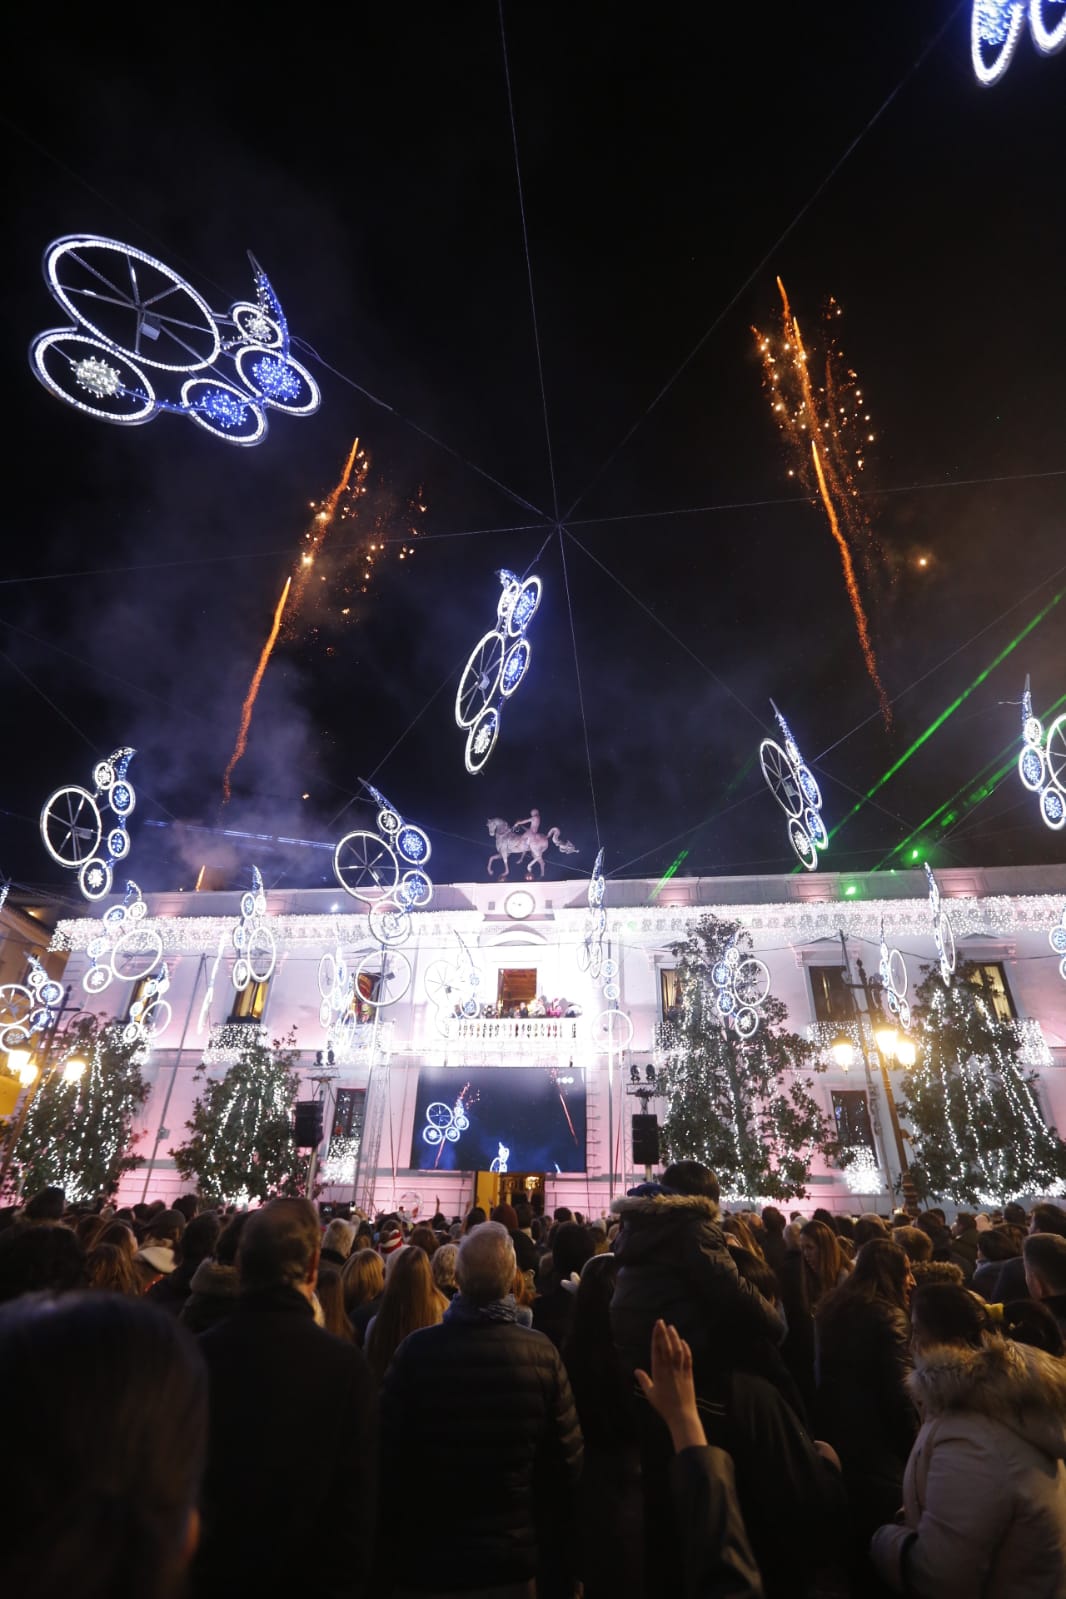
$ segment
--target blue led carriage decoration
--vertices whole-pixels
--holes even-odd
[[[136,751],[124,746],[96,764],[93,770],[94,792],[75,784],[56,789],[46,801],[40,816],[41,837],[49,853],[58,864],[78,873],[79,888],[85,898],[95,901],[106,897],[112,890],[113,866],[127,856],[131,845],[126,825],[137,803],[135,790],[125,774]],[[104,820],[104,808],[112,812],[112,820]]]
[[[1066,825],[1066,713],[1060,714],[1051,724],[1046,734],[1041,720],[1033,714],[1029,677],[1027,675],[1022,704],[1023,746],[1018,758],[1018,769],[1021,782],[1031,792],[1038,794],[1041,817],[1050,830],[1060,830]]]
[[[771,705],[783,737],[783,746],[772,739],[766,739],[760,744],[759,757],[764,778],[771,792],[786,815],[789,841],[805,869],[812,871],[818,867],[818,853],[828,848],[829,838],[821,813],[822,795],[810,767],[806,764],[783,715],[771,699]]]
[[[456,725],[467,731],[465,765],[473,776],[482,770],[492,753],[499,734],[502,704],[514,694],[527,674],[531,661],[531,647],[525,633],[539,606],[542,593],[541,580],[536,576],[523,580],[505,568],[497,574],[502,586],[495,628],[482,636],[472,651],[459,682],[455,704]]]
[[[164,411],[186,416],[217,438],[247,447],[265,438],[269,409],[303,417],[317,411],[321,397],[313,377],[291,354],[287,321],[268,278],[251,254],[256,300],[235,302],[226,314],[216,313],[186,281],[151,255],[118,241],[95,235],[69,235],[54,241],[46,250],[42,268],[50,291],[72,320],[72,325],[39,334],[30,345],[30,363],[35,376],[53,395],[96,419],[128,426],[146,423]],[[172,387],[169,396],[155,391],[161,375]]]
[[[1066,3],[1062,0],[995,0],[973,0],[971,19],[971,55],[975,76],[982,85],[991,86],[1001,79],[1009,66],[1024,29],[1027,14],[1033,44],[1041,54],[1050,56],[1066,46]]]

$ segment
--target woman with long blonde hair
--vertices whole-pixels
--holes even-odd
[[[381,1383],[395,1351],[408,1335],[417,1330],[439,1324],[449,1303],[434,1284],[430,1259],[421,1248],[406,1248],[398,1253],[387,1274],[384,1296],[379,1310],[368,1326],[365,1349],[371,1369],[377,1381]]]

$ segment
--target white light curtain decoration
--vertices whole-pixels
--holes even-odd
[[[136,805],[136,791],[125,775],[136,750],[123,746],[95,765],[92,776],[93,792],[79,785],[66,785],[54,791],[45,802],[40,815],[40,831],[45,846],[54,861],[65,868],[77,872],[80,891],[85,898],[97,902],[112,891],[113,867],[127,856],[131,845],[126,824]],[[105,821],[104,810],[109,810],[113,819]]]
[[[753,1038],[761,1022],[761,1008],[770,991],[770,973],[765,963],[757,957],[743,955],[736,943],[731,941],[724,950],[722,958],[712,967],[712,981],[716,1006],[725,1028],[732,1028],[742,1040]]]
[[[54,1024],[63,1001],[63,985],[50,977],[37,957],[31,955],[26,983],[0,985],[0,1050],[12,1050],[25,1045],[31,1038]]]
[[[1023,746],[1018,759],[1019,777],[1024,787],[1039,796],[1040,814],[1046,826],[1055,832],[1066,826],[1066,713],[1060,714],[1045,732],[1042,722],[1033,712],[1029,679],[1027,675],[1022,704]]]
[[[976,80],[984,86],[991,86],[1002,78],[1010,64],[1024,29],[1027,15],[1033,44],[1045,56],[1055,55],[1066,43],[1066,8],[1061,0],[994,0],[973,0],[971,19],[971,57]]]
[[[907,997],[909,980],[905,959],[897,948],[890,948],[885,933],[884,919],[882,918],[880,933],[880,954],[879,971],[882,982],[885,1001],[890,1013],[899,1020],[900,1024],[906,1031],[911,1023],[911,1008]]]
[[[956,948],[954,931],[951,919],[943,906],[940,891],[930,867],[926,862],[924,867],[929,889],[928,901],[934,942],[939,960],[940,972],[944,985],[950,988],[956,965]]]
[[[759,752],[760,763],[767,786],[786,815],[789,840],[796,855],[808,872],[817,869],[819,852],[828,849],[829,838],[821,813],[823,796],[810,768],[806,763],[783,715],[771,699],[771,706],[783,737],[783,746],[772,739],[763,740]]]
[[[1053,927],[1048,934],[1048,939],[1053,952],[1060,957],[1059,971],[1062,978],[1066,982],[1066,907],[1064,907],[1059,924]]]
[[[72,320],[71,325],[39,334],[30,346],[33,375],[54,395],[92,418],[128,426],[147,423],[163,411],[184,415],[218,439],[244,446],[257,445],[266,436],[269,409],[303,417],[317,411],[321,396],[312,375],[291,356],[287,321],[268,279],[251,254],[256,300],[234,302],[226,315],[215,312],[187,282],[156,258],[119,241],[96,235],[69,235],[52,242],[44,253],[43,271],[49,291]],[[155,391],[161,378],[170,382],[169,397]]]
[[[512,697],[524,679],[531,663],[531,647],[525,633],[541,602],[542,584],[537,575],[523,580],[504,568],[497,573],[502,586],[495,627],[483,635],[472,651],[459,682],[455,704],[455,720],[460,729],[466,730],[465,767],[473,776],[482,770],[492,753],[498,737],[503,703]]]
[[[857,1195],[872,1195],[880,1192],[882,1188],[882,1176],[876,1158],[867,1145],[856,1145],[842,1152],[851,1156],[843,1172],[845,1182],[850,1192]]]

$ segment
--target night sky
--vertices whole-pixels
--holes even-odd
[[[549,858],[551,875],[588,873],[600,838],[609,873],[660,876],[686,847],[685,875],[788,871],[796,863],[754,757],[777,700],[819,776],[830,827],[1066,585],[1063,294],[1066,56],[1040,58],[1026,35],[1004,81],[981,90],[969,65],[969,7],[932,4],[645,8],[595,4],[503,6],[545,392],[542,404],[497,5],[349,7],[340,22],[292,7],[278,30],[247,9],[161,15],[147,35],[96,18],[58,35],[50,14],[24,15],[23,95],[5,115],[10,204],[4,336],[9,498],[0,610],[5,748],[0,867],[23,886],[75,889],[44,855],[36,814],[53,786],[86,780],[94,758],[129,742],[139,799],[126,874],[146,888],[191,887],[205,860],[235,887],[258,861],[269,885],[314,886],[332,878],[328,852],[182,831],[180,822],[325,841],[371,818],[358,784],[367,775],[434,840],[437,880],[481,879],[490,849],[484,820],[540,812],[581,850]],[[32,377],[25,352],[34,333],[65,321],[39,270],[49,240],[84,230],[136,244],[184,275],[218,312],[253,294],[247,249],[268,273],[323,396],[311,419],[274,414],[262,445],[238,450],[172,415],[135,429],[95,423],[53,399]],[[833,841],[824,866],[851,871],[904,862],[892,852],[958,789],[951,822],[918,835],[936,866],[1060,860],[1066,833],[1049,834],[1014,775],[967,808],[977,775],[1016,751],[1025,672],[1040,710],[1064,694],[1065,597]],[[840,342],[859,375],[877,428],[863,481],[884,562],[866,597],[895,725],[886,731],[863,664],[825,515],[797,491],[762,388],[751,324],[773,324],[779,272],[805,329],[831,294],[841,303]],[[367,500],[392,543],[344,619],[340,594],[360,570],[352,521],[341,525],[315,600],[269,666],[230,807],[220,814],[221,780],[249,679],[310,513],[331,487],[356,434],[372,455]],[[494,619],[501,565],[523,572],[538,555],[545,599],[530,631],[534,659],[483,774],[468,777],[451,706],[462,661]],[[413,504],[423,503],[414,555],[399,561]]]

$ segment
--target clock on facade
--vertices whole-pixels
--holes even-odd
[[[513,919],[525,919],[536,911],[536,899],[528,890],[516,890],[509,895],[505,902],[504,907],[506,914]]]

